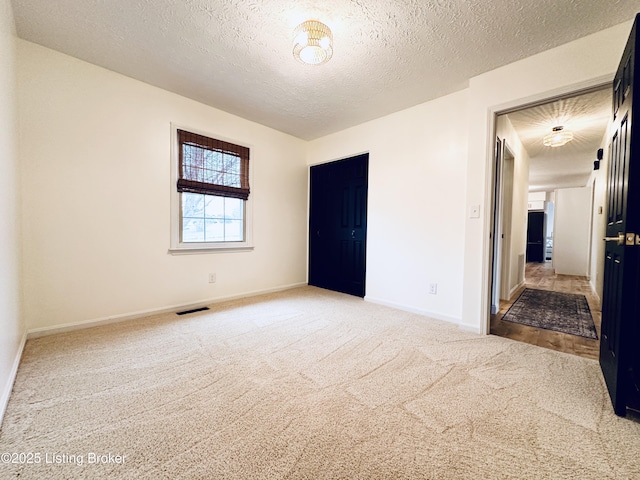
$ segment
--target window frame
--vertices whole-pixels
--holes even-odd
[[[179,176],[180,160],[180,154],[178,130],[181,130],[238,145],[253,150],[252,146],[242,142],[219,135],[182,125],[171,123],[171,154],[170,197],[170,247],[168,252],[172,255],[245,251],[253,249],[253,201],[254,195],[250,194],[247,200],[243,200],[244,204],[244,241],[238,242],[181,242],[182,217],[181,192],[178,191],[177,184]],[[253,185],[253,169],[249,164],[249,185]]]

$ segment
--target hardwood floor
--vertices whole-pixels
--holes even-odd
[[[599,339],[596,340],[528,326],[501,320],[503,316],[518,297],[524,288],[534,288],[559,292],[584,294],[587,299],[593,318],[598,336],[600,338],[601,306],[586,277],[563,275],[557,275],[548,261],[544,263],[527,263],[525,275],[525,285],[516,291],[510,301],[501,301],[499,313],[491,316],[490,333],[496,335],[527,343],[592,359],[598,359],[599,353]]]

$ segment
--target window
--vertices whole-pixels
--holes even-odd
[[[250,248],[249,239],[250,230],[248,221],[249,177],[249,148],[178,128],[174,128],[174,140],[175,150],[172,155],[174,177],[172,183],[172,231],[171,254],[181,251],[194,252],[209,250]]]
[[[244,202],[239,199],[201,194],[182,192],[181,199],[181,243],[213,242],[244,242]]]

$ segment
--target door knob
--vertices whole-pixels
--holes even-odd
[[[613,241],[617,242],[618,245],[623,245],[625,241],[625,234],[621,232],[622,233],[619,233],[617,237],[606,237],[602,240],[609,242],[607,241]]]
[[[351,235],[353,240],[355,237],[355,230],[352,230],[352,231]]]

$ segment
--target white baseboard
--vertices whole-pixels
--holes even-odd
[[[365,296],[364,300],[372,303],[381,305],[421,315],[461,326],[461,319],[459,318],[449,316],[409,306],[369,296]]]
[[[458,324],[459,329],[470,332],[480,335],[483,335],[482,331],[479,327],[461,323]],[[484,334],[484,335],[488,335],[488,329],[486,334]]]
[[[22,338],[18,349],[7,381],[1,393],[0,402],[0,430],[3,421],[16,377],[26,342],[27,338],[27,333],[25,332]]]
[[[29,329],[27,333],[27,338],[34,338],[83,329],[141,318],[153,315],[176,312],[184,310],[199,308],[221,302],[250,297],[292,289],[307,285],[306,281],[283,286],[261,290],[258,290],[230,296],[202,300],[186,304],[174,305],[106,317],[81,321],[59,325]]]
[[[509,298],[511,299],[517,291],[525,285],[525,283],[524,281],[522,282],[511,289],[509,293]]]
[[[596,298],[598,302],[599,305],[601,305],[601,299],[596,290],[596,286],[592,280],[591,278],[589,282],[593,294]]]

